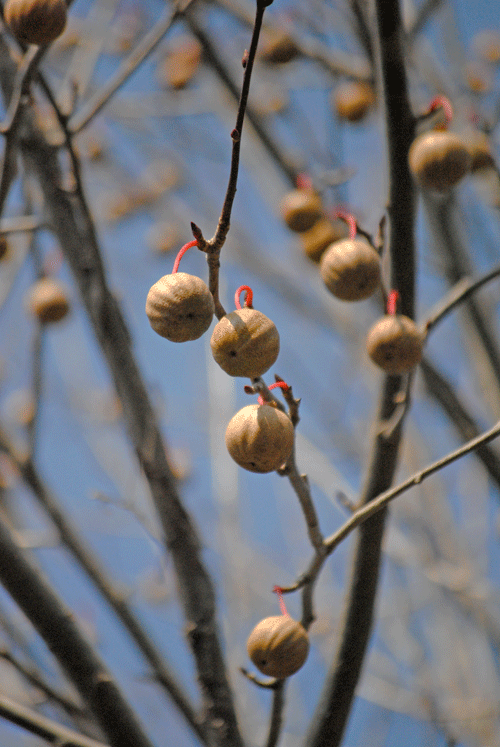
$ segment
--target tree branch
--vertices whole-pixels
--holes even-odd
[[[414,133],[414,120],[409,106],[402,40],[402,25],[398,0],[376,0],[376,6],[389,155],[390,187],[389,199],[390,237],[391,288],[399,291],[401,302],[401,313],[413,318],[414,306],[414,281],[415,273],[413,228],[414,220],[414,189],[408,165],[407,157]],[[378,580],[385,515],[382,509],[360,527],[355,546],[352,571],[339,638],[339,646],[328,676],[307,737],[307,747],[338,747],[346,725],[369,641]],[[372,452],[365,483],[359,503],[363,506],[390,486],[397,465],[398,449],[402,434],[404,411],[393,427],[387,433],[387,425],[398,411],[398,398],[402,384],[401,377],[386,376],[382,388],[378,419],[375,425]],[[304,594],[312,594],[310,586],[304,590]]]
[[[32,623],[51,651],[73,682],[95,716],[112,747],[153,747],[137,722],[135,717],[110,674],[80,632],[71,612],[66,608],[51,588],[43,579],[38,569],[30,563],[15,541],[4,521],[0,518],[0,582]]]
[[[102,743],[84,736],[73,730],[61,725],[49,718],[42,716],[31,709],[17,703],[5,696],[0,695],[0,717],[5,719],[42,738],[50,744],[67,747],[108,747]]]
[[[187,696],[155,647],[125,599],[112,586],[103,574],[96,560],[66,519],[62,511],[39,475],[35,465],[31,459],[22,459],[15,452],[14,448],[0,428],[0,449],[6,452],[17,466],[22,478],[29,487],[35,497],[48,514],[59,532],[63,543],[89,577],[125,627],[151,666],[155,677],[167,692],[186,719],[189,725],[201,740],[205,742],[205,736],[200,727],[199,722]]]
[[[175,481],[167,461],[164,445],[154,411],[132,352],[130,336],[118,305],[107,284],[95,231],[81,186],[75,193],[64,192],[59,185],[63,183],[57,158],[57,150],[49,145],[26,116],[26,133],[20,144],[27,168],[36,174],[40,182],[51,224],[77,281],[84,304],[114,381],[132,443],[149,484],[165,535],[166,546],[172,555],[179,584],[180,596],[187,622],[188,639],[196,662],[204,707],[201,726],[215,745],[237,747],[241,744],[231,693],[227,679],[215,616],[215,595],[212,581],[202,561],[199,539],[192,522],[180,501]],[[71,150],[74,167],[78,162]],[[7,66],[4,53],[2,63]]]

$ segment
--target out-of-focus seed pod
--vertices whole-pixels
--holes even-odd
[[[197,71],[201,61],[202,48],[199,42],[194,38],[187,36],[183,36],[175,41],[163,59],[159,64],[157,76],[161,84],[176,89],[184,89],[193,78]]]
[[[411,145],[409,153],[409,165],[411,171],[422,187],[440,192],[445,192],[455,185],[469,171],[471,159],[467,147],[461,138],[457,135],[448,131],[432,131],[418,136]]]
[[[348,81],[338,86],[334,93],[333,100],[334,108],[339,118],[352,122],[358,122],[364,118],[375,103],[375,94],[371,85],[365,82],[357,81]]]
[[[292,451],[294,440],[294,429],[291,421],[287,415],[280,410],[270,405],[251,404],[243,408],[233,416],[226,429],[225,442],[230,455],[240,466],[252,472],[265,473],[277,470],[286,462]]]
[[[182,342],[198,339],[210,326],[214,312],[214,305],[213,298],[206,284],[199,277],[179,272],[163,276],[150,288],[146,303],[146,312],[153,330],[161,336],[174,342]]]
[[[228,314],[221,319],[215,327],[210,341],[213,357],[222,369],[232,376],[240,376],[252,378],[259,377],[273,365],[278,357],[280,344],[279,335],[276,327],[272,321],[262,313],[252,308],[244,307]]]
[[[374,248],[366,241],[362,239],[347,239],[332,244],[323,255],[320,264],[320,273],[323,281],[330,292],[336,297],[345,301],[359,301],[369,298],[375,291],[380,284],[381,266],[380,257]]]
[[[332,220],[326,217],[322,217],[308,230],[300,233],[299,238],[305,255],[314,263],[319,263],[322,256],[326,249],[333,243],[347,237],[349,233],[349,228],[345,221],[338,219]]]
[[[40,45],[49,44],[61,35],[66,25],[67,17],[67,8],[65,0],[7,0],[4,7],[4,21],[14,36],[22,42]]]
[[[283,64],[288,62],[297,57],[300,53],[298,46],[291,36],[284,29],[276,29],[266,28],[262,35],[261,46],[259,53],[259,58],[265,62],[272,64]]]
[[[301,624],[287,615],[268,617],[260,621],[251,632],[247,642],[247,651],[250,658],[255,665],[263,674],[281,679],[291,676],[301,668],[307,659],[309,648],[309,641],[307,633]]]
[[[373,362],[389,374],[397,375],[409,372],[413,368],[420,362],[423,350],[424,336],[413,320],[403,315],[391,315],[384,316],[375,323],[368,334],[366,345],[368,353]]]
[[[54,323],[60,321],[68,314],[70,306],[65,286],[57,280],[49,277],[43,277],[38,280],[32,285],[27,294],[25,299],[28,311],[42,323]]]
[[[280,209],[283,219],[288,227],[293,231],[298,232],[303,232],[309,229],[322,217],[323,211],[321,199],[314,191],[310,189],[298,188],[288,193],[282,200],[280,204]]]
[[[463,134],[463,139],[469,153],[470,159],[470,171],[473,173],[483,169],[491,168],[495,168],[495,162],[491,151],[489,139],[485,133],[472,128]]]

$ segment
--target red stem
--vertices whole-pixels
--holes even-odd
[[[396,315],[397,311],[397,307],[399,298],[399,292],[396,290],[391,290],[388,295],[387,302],[387,315]]]
[[[445,122],[444,129],[447,129],[448,125],[449,125],[453,118],[453,108],[448,98],[442,95],[436,95],[430,103],[428,111],[430,113],[438,108],[442,108],[445,118]]]
[[[282,614],[286,616],[290,615],[289,614],[286,607],[283,597],[282,588],[278,586],[274,586],[273,591],[273,592],[277,594],[279,602],[280,609]]]
[[[198,240],[194,239],[184,245],[179,251],[175,259],[172,271],[172,275],[173,274],[177,273],[180,261],[184,254],[191,248],[198,245]]]
[[[250,286],[246,285],[242,285],[235,291],[235,303],[236,309],[240,310],[242,308],[240,298],[241,293],[246,290],[246,295],[244,305],[248,308],[253,308],[252,306],[253,296],[253,292]]]
[[[310,176],[306,173],[299,173],[296,177],[296,185],[297,189],[303,189],[312,190],[312,180]]]
[[[340,209],[336,209],[332,215],[333,218],[339,218],[343,220],[348,224],[349,228],[349,239],[352,240],[356,237],[357,231],[357,225],[356,220],[352,214],[347,211]]]
[[[288,384],[284,381],[280,381],[269,385],[268,389],[271,390],[277,387],[282,388],[280,389],[286,390],[290,388]],[[258,399],[258,403],[261,405],[265,404],[263,397],[259,393]]]

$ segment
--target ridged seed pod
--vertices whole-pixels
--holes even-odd
[[[369,298],[379,286],[381,269],[380,257],[374,248],[364,240],[358,239],[347,239],[332,244],[321,257],[320,272],[323,281],[330,292],[336,297],[345,301],[359,301]]]
[[[350,122],[356,122],[362,120],[366,115],[375,102],[375,94],[372,86],[365,82],[357,81],[350,81],[339,85],[334,94],[333,103],[337,116]]]
[[[268,473],[278,469],[286,462],[292,451],[294,440],[294,429],[291,421],[287,415],[280,410],[270,405],[251,404],[243,408],[233,416],[226,429],[225,440],[229,453],[236,463],[249,471],[259,473]]]
[[[349,233],[349,229],[345,221],[340,219],[332,220],[326,217],[322,217],[308,230],[301,233],[299,237],[305,254],[313,263],[318,263],[326,249],[334,242],[347,238]]]
[[[409,162],[410,170],[422,187],[444,193],[457,183],[469,171],[471,159],[467,147],[460,137],[448,131],[434,131],[418,136],[411,145],[409,153]]]
[[[366,344],[368,353],[373,362],[388,373],[396,375],[406,373],[419,363],[422,356],[424,340],[423,335],[415,323],[409,318],[403,315],[386,315],[375,323],[368,335]]]
[[[67,15],[67,8],[65,0],[7,0],[4,7],[4,21],[12,33],[19,41],[32,44],[42,45],[49,44],[62,34],[66,25]]]
[[[322,216],[322,205],[321,198],[315,192],[310,189],[295,189],[288,193],[283,199],[280,204],[280,209],[283,219],[288,227],[293,231],[298,232],[308,231]]]
[[[251,632],[247,642],[247,651],[250,658],[255,665],[263,674],[281,679],[291,676],[301,668],[307,659],[309,648],[309,641],[307,633],[301,624],[287,615],[268,617],[260,621]]]
[[[251,308],[245,307],[228,314],[221,319],[215,327],[210,341],[213,357],[222,369],[231,376],[237,376],[253,378],[261,376],[275,363],[279,353],[280,343],[278,331],[273,322],[261,312]]]
[[[65,286],[55,279],[47,277],[43,277],[36,281],[29,290],[26,296],[26,303],[28,311],[42,323],[53,323],[62,320],[68,313],[70,307]]]
[[[213,298],[205,282],[196,276],[180,272],[163,276],[150,288],[146,303],[146,312],[153,330],[163,337],[174,342],[182,342],[198,339],[210,326],[214,312],[214,305]]]

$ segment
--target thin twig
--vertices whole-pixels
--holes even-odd
[[[29,90],[30,85],[39,63],[46,51],[46,47],[30,47],[24,56],[15,77],[10,100],[5,120],[0,126],[0,133],[4,134],[6,138],[0,173],[0,215],[2,214],[11,184],[16,174],[17,139],[25,98]]]
[[[0,717],[8,720],[29,732],[42,738],[50,744],[58,746],[63,745],[67,747],[107,747],[106,745],[83,735],[46,717],[23,705],[17,703],[4,695],[0,695]]]
[[[64,545],[81,566],[127,630],[151,666],[156,679],[164,688],[186,719],[189,725],[203,742],[205,738],[194,710],[183,690],[138,620],[123,595],[117,592],[105,577],[95,558],[66,519],[57,502],[41,478],[32,459],[24,459],[20,458],[4,432],[0,428],[0,449],[6,453],[18,468],[22,478],[53,521],[59,532]]]
[[[169,8],[155,25],[134,48],[130,54],[121,64],[116,72],[90,99],[83,107],[69,118],[68,125],[68,131],[73,135],[83,130],[98,113],[103,109],[113,96],[132,75],[142,63],[155,49],[176,20],[181,16],[192,0],[183,0],[176,3],[172,9]]]
[[[492,280],[497,279],[500,275],[500,264],[494,268],[476,279],[465,277],[460,280],[451,289],[447,295],[428,313],[425,328],[428,333],[454,309],[479,289]]]
[[[17,233],[32,232],[44,227],[46,227],[46,223],[41,220],[39,216],[35,216],[25,215],[27,216],[7,217],[0,220],[0,235],[7,235],[13,233]]]
[[[0,582],[29,619],[75,685],[95,716],[112,747],[152,747],[151,743],[137,722],[136,718],[112,677],[87,640],[82,635],[71,612],[67,609],[33,564],[27,558],[25,553],[20,549],[4,521],[0,518]]]
[[[423,200],[436,240],[439,244],[446,259],[445,272],[450,282],[454,285],[464,278],[471,277],[475,274],[459,231],[458,220],[455,198],[452,194],[438,200],[429,195],[423,194]],[[496,331],[491,322],[489,310],[481,299],[469,294],[464,308],[477,334],[500,389],[500,347]]]
[[[184,15],[191,30],[203,46],[204,58],[213,69],[235,101],[240,101],[240,88],[233,78],[232,74],[222,57],[194,13],[193,8],[189,8]],[[272,159],[278,166],[292,187],[295,186],[297,176],[299,169],[296,162],[292,161],[283,151],[283,147],[274,137],[267,126],[264,120],[250,104],[246,109],[246,116],[260,140]]]
[[[230,174],[226,193],[216,231],[212,239],[206,243],[205,250],[207,254],[209,273],[208,285],[214,300],[216,317],[220,319],[226,314],[219,297],[219,281],[220,253],[226,239],[229,229],[232,209],[237,187],[242,134],[250,87],[252,72],[264,14],[268,3],[258,0],[256,8],[255,18],[250,47],[244,58],[244,76],[239,101],[235,126],[231,134],[232,144]]]
[[[317,513],[312,498],[307,475],[299,473],[295,459],[295,449],[287,462],[285,474],[298,498],[305,520],[310,541],[317,553],[321,554],[323,547],[323,537],[320,530]]]
[[[0,649],[0,658],[12,665],[25,679],[39,691],[45,695],[48,700],[52,701],[61,707],[72,719],[76,716],[83,717],[86,715],[82,706],[65,696],[63,696],[46,683],[35,670],[27,666],[18,659],[10,650],[4,649]]]
[[[281,733],[283,714],[284,701],[285,680],[279,680],[273,690],[273,697],[271,713],[271,717],[268,736],[266,743],[266,747],[276,747]]]
[[[357,527],[385,507],[393,500],[413,486],[418,485],[426,478],[464,456],[489,443],[500,435],[500,422],[476,438],[472,439],[459,448],[417,472],[398,485],[382,493],[359,509],[335,532],[329,537],[325,539],[325,545],[329,554]]]
[[[431,396],[437,401],[452,423],[462,439],[469,440],[478,436],[481,432],[479,426],[452,385],[428,358],[424,356],[420,364],[419,369],[423,375],[425,384]],[[481,461],[500,492],[500,458],[496,452],[486,445],[477,448],[474,453]]]

